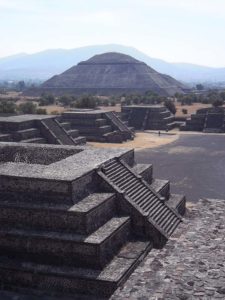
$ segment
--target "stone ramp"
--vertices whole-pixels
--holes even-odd
[[[136,210],[139,215],[144,221],[146,228],[148,225],[157,232],[156,237],[152,230],[147,231],[155,243],[154,247],[160,247],[163,240],[169,238],[177,227],[182,221],[180,216],[171,208],[163,200],[141,177],[134,173],[130,167],[126,163],[119,159],[114,159],[104,165],[102,169],[98,172],[104,179],[121,193],[133,207],[134,212]],[[157,235],[161,235],[162,239],[159,239]]]
[[[58,144],[65,145],[75,145],[74,141],[73,140],[67,133],[64,129],[56,119],[45,119],[40,121],[43,126],[48,130],[49,134],[53,136],[58,142]]]
[[[134,137],[134,136],[133,132],[129,129],[127,125],[123,123],[121,119],[115,114],[116,113],[112,111],[110,112],[106,112],[105,114],[106,118],[110,121],[115,128],[116,129],[123,133],[125,139],[133,139]]]

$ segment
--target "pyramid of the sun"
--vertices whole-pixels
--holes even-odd
[[[35,91],[39,94],[45,92],[57,95],[64,94],[81,94],[85,93],[94,94],[105,95],[138,92],[142,93],[150,90],[162,95],[168,96],[185,91],[186,87],[181,83],[167,75],[161,74],[156,71],[143,62],[137,60],[130,56],[119,53],[105,53],[103,54],[94,56],[86,61],[81,62],[77,65],[72,67],[66,71],[59,75],[54,76],[42,84],[41,88]]]

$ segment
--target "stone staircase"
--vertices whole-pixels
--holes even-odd
[[[71,129],[77,129],[81,134],[85,136],[88,141],[93,142],[98,142],[121,143],[129,139],[134,139],[134,132],[125,124],[120,119],[114,112],[110,112],[97,110],[79,110],[77,111],[69,111],[62,114],[61,122],[71,123]]]
[[[166,107],[158,105],[129,105],[127,106],[122,106],[122,115],[123,119],[127,120],[130,127],[131,126],[135,128],[135,129],[144,130],[164,130],[168,129],[169,130],[175,127],[177,123],[174,123],[174,117]]]
[[[34,294],[46,293],[50,290],[52,294],[73,296],[81,294],[97,295],[99,299],[109,296],[129,275],[143,257],[152,247],[152,243],[144,239],[134,237],[131,233],[131,220],[129,216],[118,215],[116,207],[116,195],[112,193],[93,193],[74,205],[62,204],[52,204],[45,202],[19,202],[3,194],[1,195],[0,208],[0,281],[2,289],[20,291],[21,287],[28,293]]]
[[[74,141],[73,140],[67,133],[56,119],[44,119],[46,120],[41,120],[41,124],[49,131],[49,134],[52,134],[57,140],[59,144],[64,145],[74,145]]]
[[[145,224],[144,227],[147,233],[152,239],[155,247],[159,248],[163,246],[164,242],[169,238],[181,221],[181,218],[175,210],[168,206],[164,198],[157,193],[153,189],[148,183],[139,176],[123,161],[119,159],[113,159],[102,168],[98,173],[103,178],[116,189],[118,193],[122,194],[124,198],[129,204],[133,206],[133,211],[137,210],[141,222]],[[152,230],[147,230],[150,226]]]
[[[55,117],[49,117],[45,115],[17,115],[19,116],[4,117],[0,118],[0,129],[2,133],[0,135],[0,141],[7,141],[27,143],[52,144],[77,145],[84,144],[87,140],[83,137],[79,137],[76,131],[76,137],[71,138],[60,124]]]
[[[106,112],[105,115],[106,117],[110,122],[114,128],[115,130],[119,130],[123,135],[125,139],[132,139],[134,138],[134,134],[128,127],[115,113],[116,112],[110,111],[112,112]]]

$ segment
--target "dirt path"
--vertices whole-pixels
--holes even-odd
[[[152,148],[167,144],[172,142],[178,139],[180,134],[176,133],[162,133],[159,137],[158,133],[154,133],[146,131],[144,132],[137,132],[134,140],[122,143],[123,144],[113,143],[103,143],[91,142],[87,143],[95,147],[106,148],[134,148],[137,150],[139,149]]]

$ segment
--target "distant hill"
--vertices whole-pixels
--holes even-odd
[[[34,92],[40,94],[44,92],[58,95],[66,93],[67,94],[81,94],[85,93],[103,95],[112,95],[133,92],[143,93],[150,90],[164,96],[171,96],[177,93],[182,93],[186,91],[187,87],[178,81],[167,75],[159,73],[145,63],[125,54],[116,52],[108,52],[106,53],[97,55],[70,68],[61,74],[53,76],[53,77],[42,84],[37,90],[31,89],[30,93]]]
[[[108,45],[100,45],[90,46],[67,50],[65,49],[52,49],[33,54],[27,54],[23,53],[5,58],[0,58],[0,80],[13,80],[32,79],[45,80],[56,74],[59,74],[72,66],[97,54],[101,54],[107,52],[117,52],[124,53],[144,62],[159,72],[170,75],[178,80],[186,82],[216,82],[225,81],[225,68],[214,68],[182,63],[169,63],[160,59],[152,58],[145,54],[135,48],[114,44]]]

